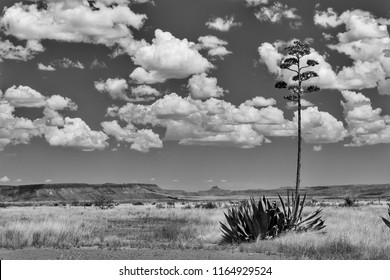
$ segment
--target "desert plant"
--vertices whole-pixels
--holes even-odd
[[[96,198],[93,203],[95,206],[103,210],[107,209],[111,209],[114,208],[114,203],[112,199],[105,197],[107,196],[101,195],[97,197]]]
[[[356,201],[355,199],[348,196],[345,198],[344,199],[344,206],[350,207],[355,206]]]
[[[303,87],[302,83],[319,75],[313,71],[302,71],[309,67],[313,67],[319,64],[316,60],[308,59],[306,61],[306,65],[303,65],[303,58],[311,53],[309,44],[299,41],[295,41],[291,44],[288,44],[285,48],[287,55],[281,62],[279,66],[282,70],[287,70],[296,74],[287,84],[285,81],[278,81],[275,85],[275,87],[280,89],[285,88],[289,90],[291,94],[283,97],[293,103],[297,103],[298,129],[298,141],[297,164],[295,196],[298,196],[300,183],[301,157],[301,145],[302,137],[301,132],[302,128],[301,121],[301,107],[302,109],[301,101],[302,95],[307,92],[311,92],[318,91],[320,88],[314,85],[310,85]]]
[[[275,202],[271,203],[264,197],[257,202],[252,198],[236,207],[228,209],[228,214],[224,213],[228,226],[220,222],[221,228],[223,235],[223,240],[227,242],[238,242],[253,241],[259,239],[266,239],[278,236],[281,232],[296,231],[319,230],[325,227],[324,222],[319,215],[323,211],[319,208],[302,219],[302,213],[306,196],[300,202],[300,194],[294,200],[294,204],[292,208],[284,203],[283,199],[279,196],[282,210],[277,206]]]
[[[387,219],[383,217],[381,217],[384,223],[390,228],[390,220]],[[389,208],[388,209],[388,215],[390,218],[390,204],[388,204]]]

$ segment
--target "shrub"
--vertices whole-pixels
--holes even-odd
[[[105,197],[107,196],[101,195],[94,200],[94,205],[99,208],[103,210],[107,209],[111,209],[114,208],[114,203],[112,199]]]
[[[144,203],[140,201],[135,202],[131,203],[135,206],[139,206],[144,205]]]
[[[356,205],[356,200],[354,198],[350,198],[348,195],[345,199],[344,197],[344,206],[351,207]]]
[[[381,217],[384,223],[390,228],[390,220],[385,219],[387,218]],[[388,209],[388,215],[390,218],[390,204],[388,204],[389,208]]]
[[[223,235],[223,240],[227,242],[235,242],[254,241],[258,239],[266,239],[278,236],[281,232],[296,231],[319,230],[325,227],[324,222],[319,215],[323,209],[319,208],[302,219],[302,213],[306,196],[306,194],[300,203],[300,195],[298,195],[293,203],[292,209],[286,205],[280,196],[279,197],[282,208],[281,211],[275,202],[271,203],[264,197],[257,202],[252,198],[236,207],[229,209],[227,214],[224,213],[228,226],[220,222],[221,228]]]

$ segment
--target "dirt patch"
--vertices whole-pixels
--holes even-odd
[[[144,249],[125,249],[115,250],[83,248],[71,249],[67,250],[46,248],[48,249],[32,248],[28,248],[24,249],[8,250],[0,249],[0,259],[3,260],[133,260],[158,260],[216,260],[279,260],[283,258],[281,255],[239,252],[238,249],[220,251],[202,250],[164,250],[158,249],[154,250]]]

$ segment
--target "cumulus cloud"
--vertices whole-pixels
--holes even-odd
[[[246,0],[247,5],[250,6],[258,6],[264,4],[268,4],[269,0]]]
[[[226,32],[230,30],[232,28],[241,26],[241,23],[237,22],[235,22],[234,15],[232,16],[228,16],[224,18],[218,17],[210,19],[207,23],[206,21],[206,26],[211,29],[217,30],[222,32]]]
[[[105,141],[109,137],[102,132],[91,130],[85,122],[78,118],[65,118],[57,111],[66,110],[76,110],[77,106],[73,101],[66,97],[55,95],[48,97],[27,86],[14,86],[6,90],[0,101],[0,150],[3,150],[7,145],[28,144],[33,137],[44,137],[50,145],[57,146],[66,146],[79,148],[83,150],[89,150],[102,149],[108,145]],[[22,117],[15,117],[15,107],[30,107],[43,108],[43,117],[33,120]]]
[[[128,89],[128,85],[125,79],[114,78],[114,79],[109,78],[105,81],[95,81],[95,88],[100,92],[105,92],[109,94],[113,99],[119,99],[128,101],[129,99],[127,95],[126,94],[126,90]]]
[[[112,5],[114,1],[97,0],[94,5],[97,9],[92,9],[89,5],[87,1],[63,0],[47,2],[47,7],[42,9],[38,7],[38,3],[30,3],[28,4],[18,3],[6,8],[0,21],[0,26],[7,35],[12,35],[21,40],[35,40],[40,41],[46,39],[55,40],[65,42],[79,42],[96,44],[100,44],[110,47],[119,46],[124,52],[132,53],[142,42],[135,41],[129,27],[139,29],[144,23],[146,16],[134,13],[128,6],[128,1],[115,1],[117,5]]]
[[[256,18],[261,21],[264,22],[270,22],[274,23],[281,22],[283,18],[284,19],[293,20],[300,20],[301,18],[300,16],[296,14],[297,10],[296,8],[289,8],[288,5],[280,3],[281,2],[275,2],[272,6],[262,7],[257,11],[255,13]]]
[[[307,107],[314,106],[314,104],[309,101],[305,99],[301,99],[301,106],[303,107]],[[294,109],[298,107],[298,106],[297,102],[292,101],[288,101],[290,102],[287,102],[287,108],[292,109]]]
[[[353,67],[344,67],[338,76],[342,79],[350,82],[350,86],[340,87],[340,89],[359,89],[377,87],[379,94],[390,94],[390,83],[388,79],[390,76],[390,57],[387,55],[390,48],[390,39],[386,24],[389,20],[375,18],[371,13],[360,10],[345,11],[339,17],[330,7],[327,12],[323,12],[317,11],[314,19],[317,24],[326,27],[334,27],[340,25],[345,25],[347,31],[338,33],[337,36],[339,43],[328,45],[329,48],[349,56],[353,61]],[[333,22],[333,24],[324,24],[327,22]]]
[[[0,183],[5,183],[10,181],[10,179],[6,176],[2,176],[4,177],[0,178]]]
[[[386,76],[386,72],[379,60],[370,60],[366,61],[362,60],[357,60],[353,62],[352,66],[344,66],[341,70],[336,73],[331,66],[326,60],[325,56],[320,54],[312,48],[311,50],[311,54],[302,58],[302,65],[305,65],[308,59],[316,60],[320,64],[310,68],[310,70],[315,71],[319,76],[306,82],[307,85],[314,84],[318,85],[320,88],[335,89],[355,89],[372,88],[377,87],[378,83],[384,80]],[[270,72],[277,75],[282,79],[289,83],[292,83],[291,77],[295,74],[287,70],[280,69],[279,64],[281,60],[285,57],[279,50],[281,43],[276,41],[274,44],[264,43],[259,47],[258,51],[260,55],[260,61],[265,64]]]
[[[128,124],[126,127],[122,128],[116,120],[109,122],[104,122],[101,124],[105,133],[115,137],[117,141],[123,141],[131,144],[130,148],[142,152],[148,152],[152,148],[162,148],[162,142],[158,134],[154,133],[151,129],[143,129],[137,130],[132,124]]]
[[[276,100],[273,98],[271,98],[267,99],[261,96],[257,96],[250,100],[245,101],[244,105],[245,104],[247,106],[262,107],[266,107],[276,105]]]
[[[107,140],[108,136],[104,133],[100,131],[95,131],[91,130],[89,126],[85,122],[79,118],[73,118],[65,117],[64,125],[62,128],[56,127],[46,127],[44,135],[47,142],[52,146],[58,146],[71,147],[78,148],[84,151],[101,150],[108,146]]]
[[[205,99],[213,97],[216,98],[222,97],[224,95],[224,91],[221,87],[217,86],[217,79],[212,77],[209,77],[204,73],[201,74],[192,76],[189,80],[188,83],[187,87],[189,90],[190,94],[193,99]]]
[[[44,51],[44,48],[40,42],[36,40],[28,40],[25,47],[20,45],[16,46],[11,42],[8,40],[2,40],[2,38],[0,38],[0,62],[3,59],[26,61],[31,59],[35,57],[35,55]]]
[[[56,70],[53,66],[49,65],[47,66],[41,63],[38,63],[37,65],[39,70],[44,71],[56,71]]]
[[[27,86],[12,86],[5,91],[3,98],[16,107],[40,107],[44,106],[45,102],[45,98],[42,94],[35,90]]]
[[[132,98],[130,98],[130,101],[133,102],[144,102],[153,100],[160,96],[161,94],[158,90],[147,85],[139,85],[139,86],[131,88]]]
[[[157,29],[152,44],[148,44],[138,49],[133,58],[134,63],[141,66],[133,71],[129,77],[139,83],[144,83],[148,84],[164,82],[168,79],[180,79],[185,78],[191,75],[205,72],[209,69],[213,68],[213,65],[199,53],[195,46],[195,43],[190,42],[186,39],[181,40],[176,38],[170,33]]]
[[[313,147],[313,151],[314,151],[318,152],[322,150],[322,145],[314,145]]]
[[[61,68],[74,68],[83,69],[85,68],[83,64],[79,61],[73,61],[68,58],[64,58],[56,60],[55,60],[50,64]]]
[[[103,68],[107,68],[107,65],[102,61],[97,60],[99,59],[94,59],[91,64],[90,67],[92,69]]]
[[[352,138],[351,143],[345,145],[348,146],[358,146],[371,145],[383,143],[390,143],[390,116],[386,115],[381,115],[382,109],[378,108],[374,109],[371,104],[371,100],[362,94],[346,90],[341,92],[345,101],[341,103],[344,109],[344,114],[346,122],[348,126],[349,133]]]
[[[202,36],[197,39],[200,43],[200,48],[203,49],[208,49],[208,55],[211,56],[217,56],[221,58],[222,58],[227,55],[232,53],[233,52],[227,50],[224,46],[228,44],[226,41],[222,40],[215,36],[209,35],[207,36]]]

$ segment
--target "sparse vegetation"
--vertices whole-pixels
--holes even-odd
[[[344,199],[344,204],[341,205],[343,206],[350,207],[358,205],[356,204],[356,200],[355,199],[348,196],[345,198]]]
[[[103,195],[97,196],[93,203],[95,206],[103,210],[107,209],[111,209],[114,208],[114,204],[113,200]]]

